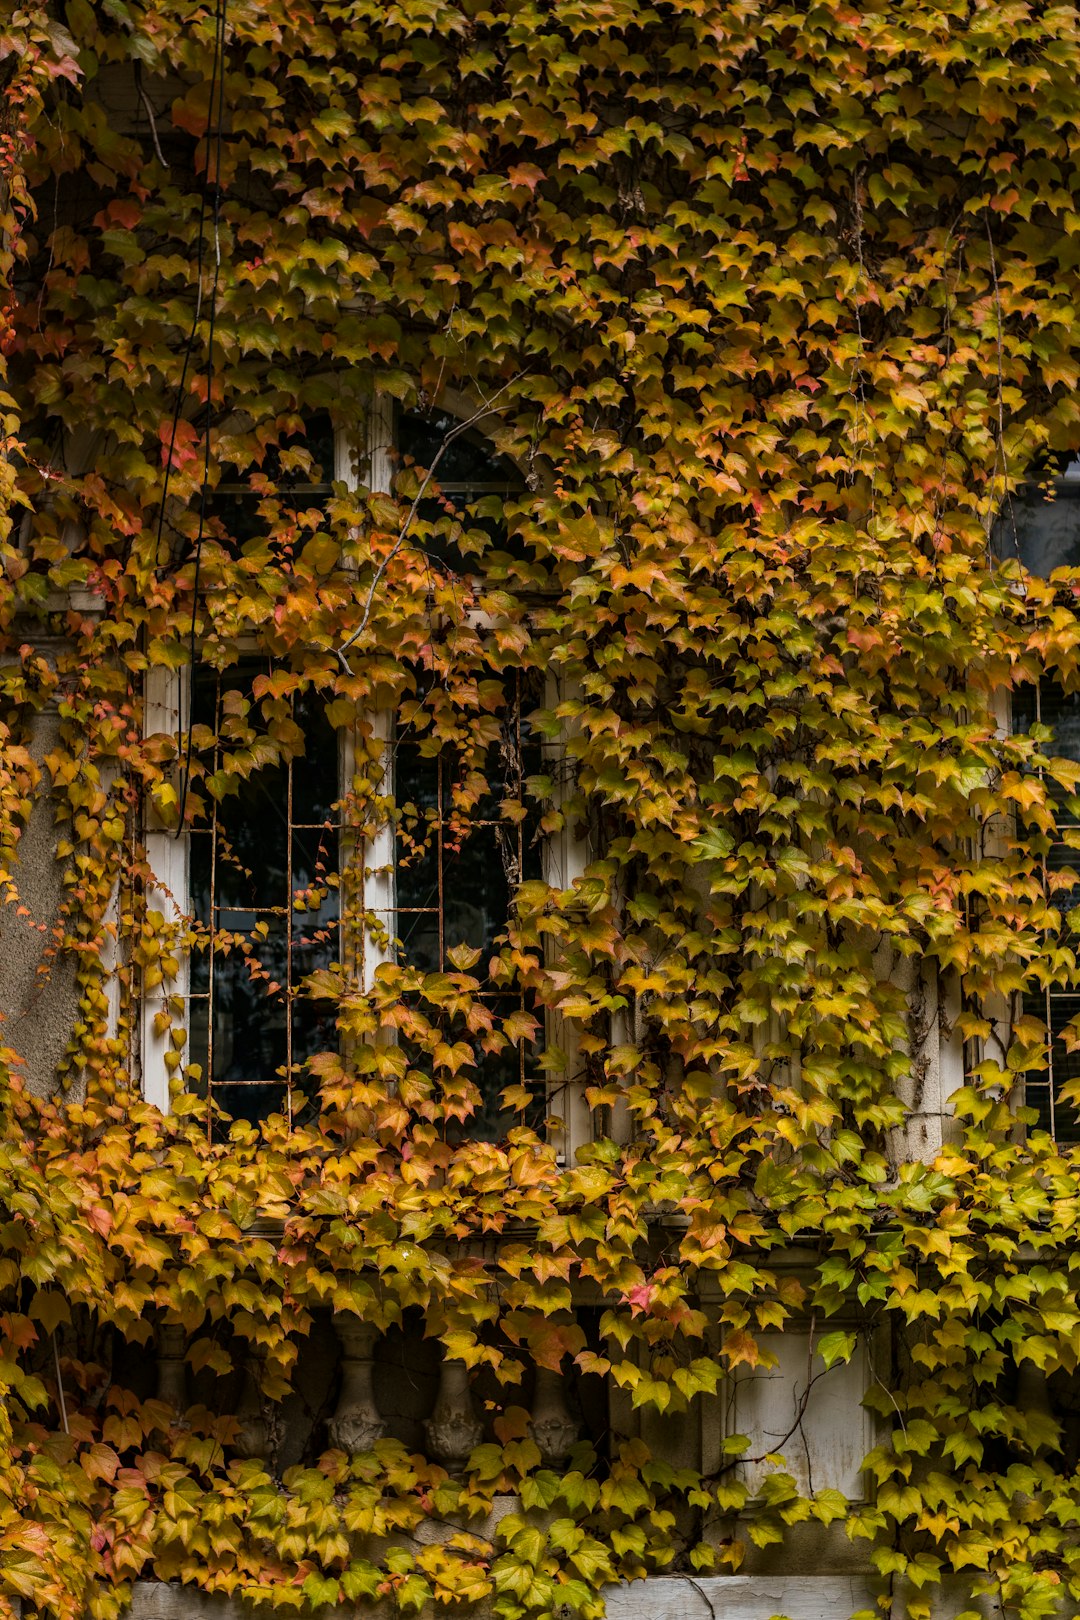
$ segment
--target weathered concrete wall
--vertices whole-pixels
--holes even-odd
[[[79,1001],[74,960],[70,956],[52,960],[49,954],[63,891],[62,868],[56,857],[56,828],[54,806],[47,792],[40,793],[17,849],[17,861],[12,874],[18,889],[18,903],[0,905],[0,1011],[5,1016],[0,1028],[0,1040],[14,1049],[23,1061],[22,1073],[30,1089],[40,1096],[55,1091],[57,1070],[71,1036]],[[46,710],[36,717],[30,751],[39,767],[58,740],[60,720],[54,711]]]
[[[685,1578],[657,1577],[611,1589],[607,1598],[607,1620],[775,1620],[845,1620],[857,1611],[873,1609],[882,1586],[868,1578],[819,1576],[742,1576]],[[206,1596],[194,1590],[160,1583],[136,1582],[131,1610],[132,1620],[252,1620],[255,1613],[236,1600]],[[959,1580],[940,1592],[935,1602],[935,1614],[949,1620],[965,1609],[989,1620],[996,1620],[1003,1614],[997,1599],[971,1599],[969,1582]],[[323,1610],[318,1620],[394,1620],[398,1612],[391,1604]],[[442,1620],[491,1620],[487,1604],[465,1609],[438,1608]],[[903,1593],[895,1593],[891,1620],[904,1620],[908,1610]]]

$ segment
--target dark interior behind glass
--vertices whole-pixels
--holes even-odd
[[[1080,568],[1080,476],[1080,465],[1063,456],[1043,466],[1029,484],[1006,502],[994,530],[995,551],[1003,558],[1018,556],[1030,573],[1045,578],[1058,568]],[[1023,997],[1023,1012],[1044,1022],[1049,1034],[1048,1062],[1043,1072],[1028,1071],[1025,1087],[1026,1103],[1038,1111],[1038,1124],[1063,1142],[1080,1141],[1080,1117],[1075,1106],[1060,1096],[1061,1086],[1080,1077],[1080,1051],[1067,1051],[1062,1032],[1080,1012],[1080,989],[1057,986],[1030,992]],[[1037,687],[1020,688],[1013,696],[1013,731],[1026,733],[1037,721],[1051,730],[1054,739],[1045,746],[1051,754],[1080,762],[1080,693],[1065,693],[1057,683],[1045,678]],[[1080,900],[1080,886],[1055,892],[1054,904],[1062,913],[1062,937],[1080,947],[1073,919],[1075,906]],[[1080,869],[1080,852],[1059,840],[1052,845],[1046,856],[1047,870]],[[1076,819],[1062,802],[1057,811],[1058,827],[1076,826]]]
[[[191,888],[195,918],[206,931],[206,944],[192,956],[190,1061],[198,1063],[217,1103],[231,1117],[255,1120],[287,1107],[290,1088],[301,1083],[306,1059],[337,1044],[333,1009],[300,994],[304,976],[338,959],[338,741],[317,696],[294,697],[291,711],[304,739],[302,756],[255,770],[217,804],[208,799],[209,820],[191,831]],[[222,676],[200,670],[194,683],[192,719],[219,734],[212,767],[221,768],[224,754],[243,746],[242,730],[265,728],[259,705],[251,696],[251,682],[267,666],[247,664]],[[226,712],[225,694],[231,691],[252,702],[248,716],[236,719]]]
[[[433,755],[421,725],[397,729],[394,742],[394,790],[399,816],[395,870],[397,930],[401,959],[429,973],[448,970],[447,951],[462,943],[482,953],[472,972],[484,982],[495,943],[506,928],[518,883],[542,876],[538,806],[528,801],[524,780],[542,770],[539,743],[529,729],[527,716],[540,697],[520,671],[504,676],[499,739],[489,747],[484,767],[489,790],[464,823],[453,814],[452,797],[461,762],[451,747]],[[417,515],[440,530],[425,543],[429,554],[453,573],[468,574],[480,568],[476,553],[459,545],[460,526],[485,536],[489,547],[503,551],[509,546],[502,502],[523,487],[519,475],[474,428],[459,433],[456,419],[444,413],[401,412],[398,421],[398,449],[403,462],[434,470],[441,498],[422,502]],[[461,1133],[473,1139],[497,1139],[524,1114],[503,1107],[499,1094],[510,1084],[523,1084],[533,1095],[524,1119],[538,1127],[544,1117],[544,1087],[530,1075],[531,1047],[523,1041],[498,1054],[487,1054],[459,1019],[444,1035],[472,1045],[482,1103]],[[480,993],[498,1021],[524,1005],[520,992],[491,986]],[[516,821],[502,807],[520,806],[524,816]]]

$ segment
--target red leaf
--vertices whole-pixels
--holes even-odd
[[[164,422],[159,425],[158,434],[162,447],[162,465],[169,466],[175,470],[182,470],[197,460],[198,448],[198,440],[195,428],[190,422],[182,419],[175,422],[175,428],[172,421]]]

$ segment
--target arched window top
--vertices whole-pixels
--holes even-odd
[[[1004,559],[1018,557],[1030,575],[1045,578],[1060,568],[1080,569],[1080,457],[1066,452],[1047,456],[1025,484],[1006,500],[995,525],[994,541],[997,554]]]

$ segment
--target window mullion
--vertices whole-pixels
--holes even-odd
[[[358,885],[360,909],[358,975],[362,992],[371,992],[377,968],[394,961],[393,938],[396,931],[395,853],[394,823],[388,815],[382,816],[372,835],[357,839],[360,872]],[[367,466],[369,487],[374,494],[392,493],[394,472],[394,403],[390,398],[375,395],[370,402],[367,429]],[[365,717],[382,758],[381,797],[388,798],[395,793],[393,761],[393,713],[386,709],[370,710]],[[355,457],[345,465],[339,463],[339,476],[354,490],[359,483]],[[366,921],[369,916],[378,921],[381,937],[377,937]],[[351,793],[353,767],[350,759],[346,785]]]
[[[146,913],[159,913],[163,919],[163,936],[158,947],[161,955],[169,954],[168,945],[175,946],[176,975],[147,990],[144,982],[141,1000],[140,1054],[143,1096],[149,1103],[168,1113],[170,1069],[166,1059],[175,1050],[171,1037],[178,1024],[189,1030],[190,968],[188,950],[179,948],[179,935],[187,928],[190,852],[187,830],[178,835],[148,810],[143,829],[147,864],[151,874],[145,897]],[[190,672],[152,666],[145,675],[143,735],[165,734],[174,738],[178,749],[183,747],[190,715]],[[173,1022],[170,1005],[174,1000],[184,1009],[180,1019]]]

